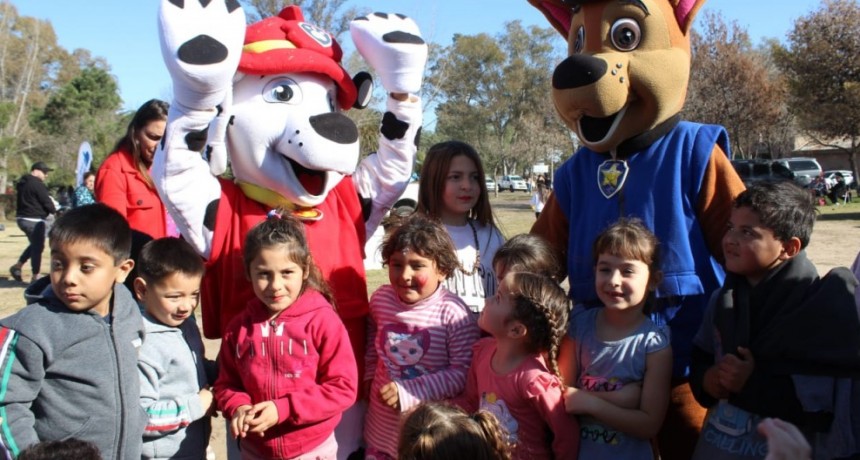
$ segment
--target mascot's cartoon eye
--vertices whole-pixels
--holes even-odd
[[[572,42],[571,47],[571,54],[577,54],[581,53],[584,47],[585,36],[585,32],[584,27],[580,26],[577,30]]]
[[[611,28],[610,37],[613,45],[620,51],[631,51],[637,48],[641,40],[641,30],[638,23],[634,19],[624,18],[616,21]]]
[[[268,83],[263,90],[263,97],[267,102],[278,103],[284,103],[297,104],[301,102],[301,90],[296,82],[287,78],[278,78]]]

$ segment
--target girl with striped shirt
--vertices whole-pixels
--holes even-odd
[[[417,214],[406,219],[387,236],[382,247],[382,257],[388,267],[390,284],[381,286],[370,298],[369,344],[366,362],[365,388],[369,387],[369,407],[365,425],[365,436],[368,446],[366,458],[381,460],[396,458],[401,416],[422,402],[444,400],[455,396],[463,391],[472,356],[472,347],[478,337],[477,325],[464,302],[441,284],[459,264],[452,242],[446,230],[439,224]]]

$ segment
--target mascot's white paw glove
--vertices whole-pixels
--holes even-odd
[[[174,101],[189,109],[208,110],[223,102],[227,92],[231,90],[232,80],[237,70],[242,51],[246,26],[244,13],[237,0],[217,0],[208,2],[173,0],[161,0],[158,22],[163,58],[173,81]]]
[[[402,15],[382,13],[374,13],[354,20],[350,24],[350,30],[353,41],[359,52],[376,73],[388,93],[406,93],[417,94],[421,87],[428,51],[425,41],[421,38],[419,29],[413,20]]]

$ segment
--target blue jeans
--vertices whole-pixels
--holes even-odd
[[[23,265],[29,258],[31,263],[32,272],[34,275],[40,273],[42,252],[44,248],[46,235],[46,223],[44,220],[38,221],[32,221],[19,218],[17,220],[18,227],[24,232],[28,239],[29,244],[24,250],[18,260],[18,264]]]

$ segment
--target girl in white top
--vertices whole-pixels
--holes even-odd
[[[462,141],[447,141],[431,146],[426,155],[419,182],[418,211],[442,222],[453,240],[460,265],[444,282],[446,288],[460,297],[474,314],[479,313],[483,307],[485,298],[494,296],[497,288],[497,282],[492,263],[495,252],[504,242],[504,238],[494,222],[486,186],[484,170],[479,155],[473,147]]]
[[[539,182],[536,189],[535,189],[531,198],[531,205],[535,213],[536,218],[540,218],[539,217],[544,207],[549,195],[549,192],[546,188],[543,182]]]

